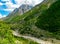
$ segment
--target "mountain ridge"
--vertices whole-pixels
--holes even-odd
[[[48,1],[46,0],[41,3],[33,8],[32,8],[33,9],[24,14],[22,16],[17,16],[13,18],[9,21],[8,22],[12,23],[13,25],[12,25],[12,28],[13,30],[18,29],[19,33],[23,34],[26,33],[26,34],[29,34],[35,36],[39,38],[40,36],[44,36],[45,37],[46,36],[46,37],[49,37],[50,36],[53,37],[53,33],[52,34],[50,32],[45,33],[45,35],[44,34],[42,34],[43,31],[41,29],[38,28],[38,26],[36,24],[38,24],[38,19],[40,19],[39,16],[41,16],[42,14],[43,13],[50,8],[51,5],[53,5],[54,3],[57,2],[58,0],[56,0],[54,1],[54,0],[52,0],[52,1],[48,0]],[[42,31],[41,33],[41,35],[37,34],[40,33],[40,31]],[[36,28],[37,32],[35,31],[35,28]],[[51,4],[50,6],[49,4]],[[34,31],[35,33],[33,33]],[[47,36],[46,34],[48,34]],[[39,32],[38,31],[39,30]],[[47,1],[47,2],[46,1]],[[34,30],[33,29],[34,29]],[[32,31],[32,32],[31,32]],[[38,32],[38,33],[37,32]],[[48,33],[49,33],[49,34]],[[51,35],[50,35],[51,34]],[[37,36],[36,36],[37,35]]]
[[[44,0],[44,1],[37,5],[27,12],[21,15],[17,12],[16,11],[16,16],[10,18],[3,21],[7,21],[5,22],[10,25],[11,30],[12,30],[16,31],[16,29],[18,33],[23,35],[37,37],[35,38],[40,38],[40,39],[53,42],[55,44],[60,44],[60,42],[59,43],[55,42],[54,38],[55,39],[60,41],[60,2],[59,0]],[[14,15],[15,15],[15,14],[14,13]]]

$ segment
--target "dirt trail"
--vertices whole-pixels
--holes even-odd
[[[15,31],[13,31],[13,35],[15,36],[22,37],[26,39],[30,39],[40,44],[54,44],[48,41],[46,41],[33,37],[29,36],[25,36],[21,35]]]

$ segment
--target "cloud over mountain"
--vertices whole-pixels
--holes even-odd
[[[17,8],[24,3],[26,3],[34,6],[35,5],[41,2],[42,1],[44,0],[0,0],[0,9],[3,11],[5,11],[7,16],[7,13],[13,12],[12,11],[16,8]],[[5,15],[5,14],[2,13],[5,13],[0,11],[1,14],[0,15]],[[6,12],[6,11],[8,11],[10,12]]]
[[[0,14],[0,18],[5,17],[7,16],[5,15]]]

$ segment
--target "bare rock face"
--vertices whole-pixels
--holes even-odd
[[[5,19],[3,20],[8,19],[15,16],[22,15],[33,8],[33,5],[26,4],[22,4],[19,8],[17,8],[13,11],[5,18],[2,19]]]
[[[21,14],[23,14],[31,9],[33,6],[26,4],[22,4],[19,8],[18,12]]]
[[[12,13],[11,12],[9,16],[14,15],[17,13],[19,15],[21,15],[30,10],[33,6],[31,5],[26,4],[22,4],[19,8],[16,8]]]

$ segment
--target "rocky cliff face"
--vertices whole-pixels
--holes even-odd
[[[26,4],[22,4],[19,8],[17,8],[11,13],[9,13],[11,14],[7,16],[15,15],[16,13],[20,15],[30,10],[33,6],[31,5]]]
[[[21,14],[23,14],[31,9],[33,6],[26,4],[22,4],[19,8],[18,12]]]
[[[12,18],[16,16],[21,15],[32,9],[34,7],[32,5],[24,4],[23,4],[18,8],[17,8],[12,12],[5,18],[2,18],[3,20]]]

